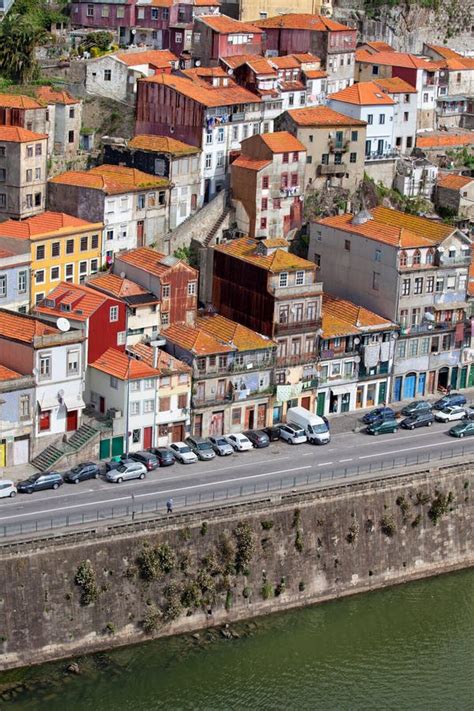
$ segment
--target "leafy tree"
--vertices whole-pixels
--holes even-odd
[[[105,31],[89,32],[81,44],[81,50],[90,52],[93,48],[97,48],[100,52],[104,52],[108,51],[113,40],[113,36],[111,32]]]
[[[24,83],[34,78],[38,70],[35,55],[36,47],[48,37],[45,29],[30,19],[28,15],[21,15],[13,13],[9,13],[0,25],[0,73],[3,77],[18,83]]]

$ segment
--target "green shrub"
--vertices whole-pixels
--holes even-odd
[[[300,581],[298,587],[299,591],[302,592],[304,591],[306,586],[304,581]]]
[[[145,543],[136,561],[140,576],[147,581],[155,580],[159,575],[160,570],[159,568],[158,559],[155,550],[149,546],[149,544]]]
[[[273,586],[267,581],[263,583],[261,590],[261,595],[264,600],[268,600],[268,599],[272,598],[274,593]]]
[[[255,551],[255,536],[251,528],[248,523],[240,522],[233,532],[236,539],[236,545],[235,568],[238,573],[242,572],[247,568],[251,561]]]
[[[80,600],[81,604],[85,606],[89,605],[97,600],[100,593],[97,585],[95,572],[89,559],[81,562],[77,569],[74,580],[75,584],[81,588],[81,596]]]
[[[416,528],[420,523],[422,518],[421,514],[418,514],[413,520],[411,523],[412,528]]]
[[[143,620],[141,624],[143,629],[146,634],[150,634],[154,632],[159,627],[162,616],[162,614],[153,604],[147,611]]]
[[[396,525],[393,516],[387,513],[381,520],[380,524],[382,532],[389,538],[393,537],[396,532]]]
[[[434,525],[450,510],[450,506],[454,499],[454,494],[450,491],[446,496],[440,492],[436,491],[436,498],[432,501],[428,514]]]
[[[163,607],[163,617],[164,621],[169,622],[173,621],[179,618],[183,611],[183,607],[181,603],[181,593],[178,587],[174,584],[170,584],[164,591],[165,603]]]
[[[303,539],[301,530],[298,529],[296,533],[295,540],[295,545],[294,543],[296,550],[300,553],[302,553],[304,547],[303,543]]]
[[[401,496],[397,497],[396,501],[397,507],[398,505],[400,509],[404,518],[406,518],[408,512],[410,507],[409,503],[402,494]]]
[[[169,574],[175,567],[176,563],[176,557],[174,553],[170,547],[167,543],[162,543],[156,550],[156,554],[158,562],[158,566],[161,572],[165,574]]]
[[[251,588],[246,586],[244,589],[243,588],[242,594],[245,599],[247,599],[250,597],[251,593]]]
[[[301,519],[301,514],[300,509],[295,509],[293,517],[292,527],[297,529],[300,525]]]
[[[116,632],[116,627],[113,622],[108,622],[105,627],[105,630],[107,634],[114,635]]]
[[[274,525],[274,522],[271,520],[263,520],[265,521],[261,521],[261,526],[263,530],[267,531],[272,529]]]
[[[201,590],[198,583],[194,580],[185,586],[183,592],[181,596],[181,602],[184,607],[189,608],[198,608],[201,604]]]
[[[228,612],[232,606],[233,599],[233,595],[231,590],[227,590],[225,604],[225,608]]]

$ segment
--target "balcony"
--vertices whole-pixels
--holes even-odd
[[[323,285],[322,282],[315,282],[311,283],[284,287],[274,286],[269,287],[269,291],[278,299],[286,300],[293,297],[300,298],[303,294],[306,296],[317,296],[321,294],[323,289]]]
[[[312,379],[304,380],[302,382],[302,390],[304,391],[318,388],[320,384],[320,382],[318,378],[310,378]]]
[[[321,319],[316,319],[312,320],[288,321],[285,322],[275,323],[275,335],[285,335],[289,334],[316,330],[320,328],[321,324]]]
[[[318,171],[319,175],[335,175],[340,174],[346,172],[347,168],[346,164],[344,162],[339,164],[322,164],[318,165]]]
[[[284,356],[277,358],[276,363],[277,367],[289,367],[308,364],[309,363],[315,364],[317,359],[317,353],[303,353],[305,354],[292,355]]]
[[[468,266],[470,265],[471,258],[470,255],[463,255],[461,254],[454,257],[444,256],[443,254],[438,256],[437,263],[440,268]]]
[[[350,139],[345,139],[347,140],[340,141],[330,140],[329,143],[329,151],[332,152],[345,152],[350,149],[349,148],[350,144]]]
[[[400,154],[395,149],[391,151],[387,151],[379,152],[375,151],[365,155],[365,162],[371,161],[392,160],[398,158]]]
[[[408,336],[426,334],[432,333],[438,331],[444,331],[456,328],[456,322],[432,322],[426,321],[424,323],[409,327],[401,327],[401,336]]]
[[[213,398],[201,398],[196,396],[192,396],[191,402],[193,408],[212,407],[219,406],[219,405],[224,407],[234,400],[234,393],[221,396],[218,395]]]

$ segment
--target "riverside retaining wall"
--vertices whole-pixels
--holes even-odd
[[[288,495],[226,509],[176,516],[164,521],[129,524],[120,528],[78,532],[55,539],[32,540],[0,546],[0,668],[6,669],[142,641],[148,638],[190,631],[379,588],[472,565],[472,462],[363,484],[354,484],[323,491]]]

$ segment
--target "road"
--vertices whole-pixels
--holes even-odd
[[[65,484],[56,491],[38,492],[32,495],[20,494],[14,499],[0,499],[0,538],[25,533],[112,518],[117,518],[156,511],[165,513],[167,499],[173,497],[175,511],[198,505],[217,505],[226,501],[237,501],[241,497],[261,496],[271,491],[286,490],[301,486],[319,487],[336,480],[354,481],[390,475],[395,467],[428,464],[455,456],[474,454],[474,439],[456,439],[448,435],[449,425],[435,423],[432,428],[424,428],[373,437],[362,433],[347,433],[334,435],[330,444],[321,447],[308,444],[292,446],[280,441],[273,443],[267,448],[184,466],[180,464],[150,472],[144,481],[135,480],[114,485],[102,479],[83,482],[78,485]]]

